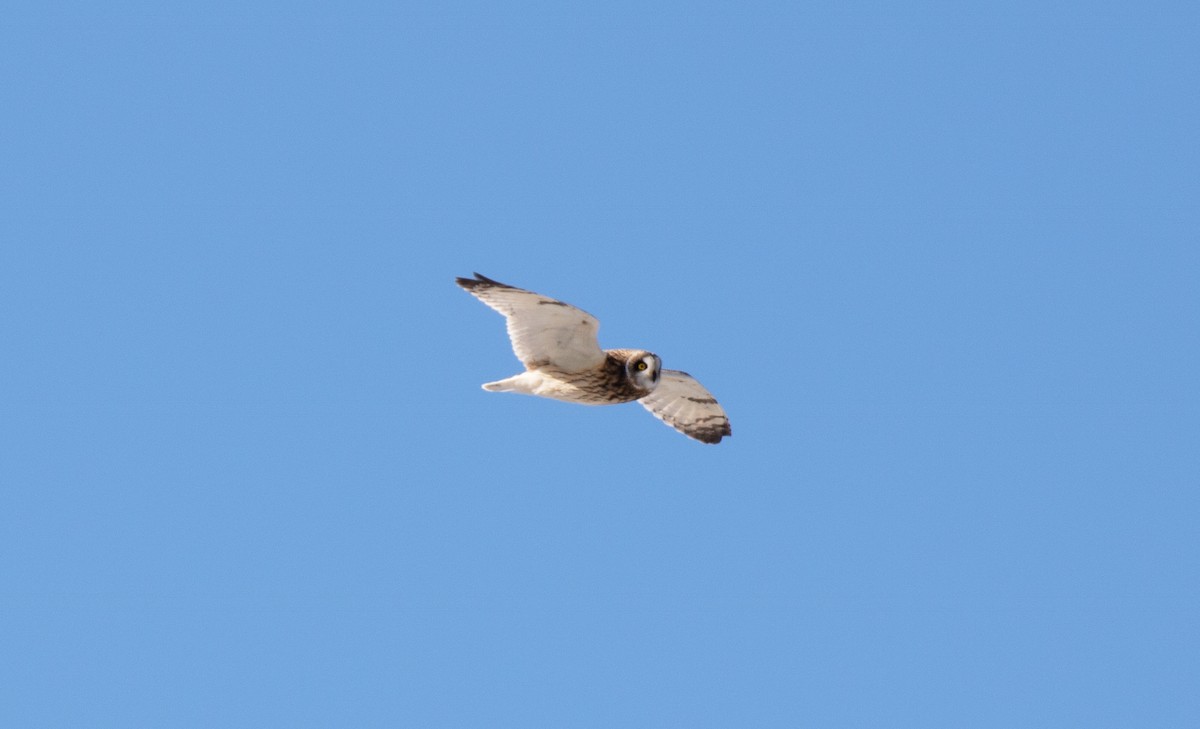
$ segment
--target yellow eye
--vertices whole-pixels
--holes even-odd
[[[637,362],[636,369],[639,371],[643,371],[647,369],[648,365],[643,361]]]

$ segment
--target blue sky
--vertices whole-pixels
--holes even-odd
[[[1182,726],[1196,720],[1200,679],[1200,136],[1200,12],[1193,3],[615,3],[463,3],[18,5],[0,29],[0,338],[0,722],[7,726],[932,727]],[[569,301],[598,316],[602,346],[647,348],[698,377],[727,407],[735,435],[715,448],[684,439],[634,405],[598,409],[481,391],[478,384],[517,372],[500,318],[452,284],[473,271]]]

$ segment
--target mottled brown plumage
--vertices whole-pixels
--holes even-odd
[[[563,393],[570,397],[556,397],[583,404],[618,404],[637,400],[649,394],[653,389],[638,384],[628,373],[629,365],[650,353],[641,350],[616,349],[604,351],[605,359],[600,368],[574,372],[569,372],[547,364],[537,368],[542,374],[564,383]]]

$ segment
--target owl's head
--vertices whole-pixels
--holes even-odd
[[[661,361],[658,356],[650,352],[642,350],[634,350],[629,353],[625,366],[627,376],[634,386],[648,392],[653,390],[657,387],[661,371]]]

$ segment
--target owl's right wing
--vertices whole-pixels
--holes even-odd
[[[657,387],[649,394],[638,401],[656,417],[687,436],[705,443],[713,444],[721,442],[722,437],[731,435],[731,427],[727,416],[713,395],[694,378],[685,372],[663,369]]]
[[[506,285],[475,273],[475,279],[455,278],[458,285],[506,317],[508,334],[515,354],[528,369],[551,364],[567,372],[587,370],[600,366],[605,360],[605,355],[598,345],[597,334],[599,322],[591,315],[571,305],[529,291]]]

